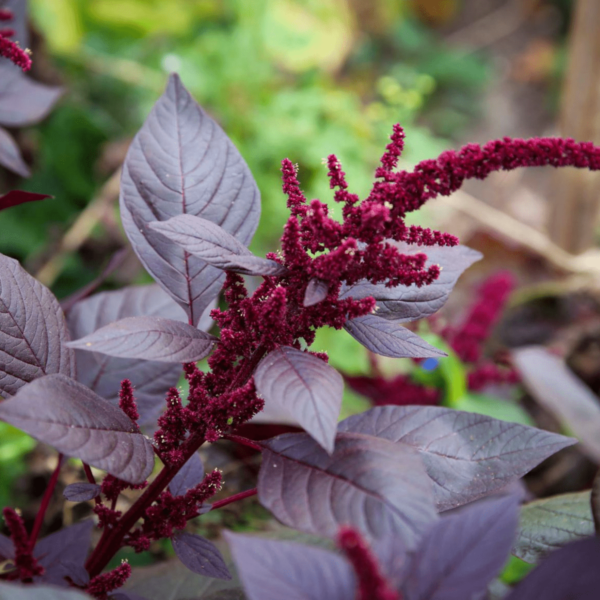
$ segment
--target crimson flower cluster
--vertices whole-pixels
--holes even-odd
[[[9,39],[15,35],[15,30],[8,26],[6,27],[0,27],[0,56],[6,58],[22,69],[23,71],[27,71],[31,69],[32,63],[30,56],[30,51],[27,49],[22,49],[19,45],[18,41],[14,41]],[[13,18],[12,10],[0,8],[0,24],[5,23],[9,25]]]

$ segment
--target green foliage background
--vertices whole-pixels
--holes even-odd
[[[21,142],[34,159],[32,179],[18,183],[0,172],[0,189],[6,185],[54,195],[55,199],[0,212],[0,252],[16,257],[33,273],[52,255],[60,239],[118,165],[105,166],[111,147],[125,147],[164,88],[169,71],[176,71],[199,102],[217,119],[241,151],[254,174],[263,197],[263,217],[251,249],[260,254],[276,249],[287,211],[280,185],[280,161],[287,156],[300,167],[300,179],[307,197],[332,200],[323,159],[332,152],[340,157],[353,192],[365,196],[394,122],[401,122],[407,133],[406,164],[434,156],[448,147],[477,111],[477,94],[487,78],[487,66],[477,58],[462,56],[445,48],[431,30],[417,20],[404,0],[236,0],[29,0],[32,23],[43,41],[34,50],[35,76],[66,87],[63,99],[43,124],[20,133]],[[106,233],[98,224],[91,241],[106,254],[82,251],[69,257],[51,287],[60,299],[94,279],[112,247],[105,241]],[[319,332],[314,349],[330,349],[333,365],[353,374],[367,371],[366,351],[343,331],[323,330]],[[364,401],[349,396],[350,409]],[[416,217],[426,225],[426,212]],[[136,281],[148,278],[141,270]],[[120,222],[115,206],[115,223]]]

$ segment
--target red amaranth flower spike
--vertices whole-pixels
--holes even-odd
[[[351,527],[341,527],[337,539],[338,546],[345,554],[352,566],[357,576],[359,592],[356,600],[402,600],[402,595],[393,588],[383,575],[376,558],[360,534]]]
[[[5,37],[0,35],[0,57],[6,58],[22,69],[25,72],[31,69],[32,63],[30,56],[30,51],[26,49],[24,50],[19,46],[18,42],[12,41]]]
[[[477,363],[483,352],[483,345],[490,335],[493,328],[499,319],[514,286],[514,280],[511,274],[507,272],[500,272],[488,278],[479,289],[477,300],[470,309],[462,326],[450,335],[451,347],[465,363]]]
[[[131,575],[131,567],[127,561],[123,560],[120,566],[107,573],[101,574],[91,579],[85,589],[86,592],[99,600],[107,600],[108,594],[122,587]]]
[[[14,17],[13,13],[10,9],[0,8],[0,22],[3,21],[9,21],[13,19]]]
[[[376,170],[375,176],[378,178],[384,178],[396,168],[400,157],[404,148],[405,133],[403,128],[398,124],[393,125],[393,132],[390,137],[391,141],[386,147],[386,151],[385,152],[380,160],[381,167]]]
[[[28,535],[23,520],[17,512],[13,508],[5,507],[3,511],[4,520],[9,531],[14,548],[14,562],[17,572],[18,579],[27,580],[44,573],[44,568],[38,564],[37,560],[33,557]]]
[[[121,386],[119,396],[119,405],[121,409],[132,421],[137,422],[139,415],[137,408],[132,384],[129,379],[125,379],[121,382]]]

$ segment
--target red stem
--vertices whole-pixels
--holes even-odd
[[[40,507],[36,516],[30,537],[29,544],[30,542],[30,548],[33,549],[39,535],[44,519],[45,514],[49,505],[59,477],[60,471],[62,465],[63,455],[59,453],[57,465],[51,477],[41,502]]]
[[[142,516],[147,508],[154,502],[181,468],[165,465],[157,476],[138,499],[121,518],[113,529],[104,529],[102,536],[86,563],[85,567],[92,579],[101,572],[120,548],[124,537]],[[260,343],[250,358],[244,363],[228,390],[235,389],[245,384],[250,378],[256,366],[267,351],[267,347]],[[193,434],[181,448],[184,456],[183,465],[196,452],[205,441],[203,435]]]
[[[257,488],[253,488],[233,495],[229,497],[214,503],[212,506],[211,510],[216,510],[236,501],[244,499],[253,496],[257,494]]]
[[[241,445],[251,448],[260,452],[263,450],[262,446],[258,443],[254,441],[244,437],[232,434],[223,436],[223,440],[224,439],[235,442]]]
[[[84,462],[82,462],[83,468],[87,479],[89,483],[96,484],[96,481],[94,476],[89,465]],[[102,499],[101,501],[100,495],[99,495],[94,498],[95,505],[102,504]]]

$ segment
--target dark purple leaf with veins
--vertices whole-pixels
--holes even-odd
[[[204,218],[187,214],[183,214],[162,222],[155,221],[149,225],[151,229],[158,232],[194,256],[217,268],[250,275],[284,275],[287,269],[275,261],[254,256],[241,242],[218,225]]]
[[[258,493],[260,502],[286,525],[309,533],[335,537],[341,525],[351,525],[371,539],[380,537],[385,533],[398,535],[411,548],[437,517],[435,510],[431,485],[419,456],[410,447],[369,436],[343,432],[337,436],[334,454],[330,456],[307,434],[285,434],[264,442],[263,461],[258,480]]]
[[[600,587],[600,538],[596,536],[591,538],[572,543],[554,552],[538,567],[533,571],[507,596],[505,600],[593,600],[597,598]]]
[[[245,245],[249,244],[260,217],[260,199],[258,189],[246,164],[237,150],[219,126],[207,115],[186,90],[177,75],[171,75],[166,91],[156,104],[142,128],[133,140],[124,164],[121,186],[121,213],[124,227],[140,260],[155,279],[187,312],[193,324],[197,324],[203,311],[216,297],[225,278],[222,271],[193,256],[149,227],[152,222],[165,221],[178,215],[187,214],[198,216],[217,224]]]
[[[340,299],[351,297],[360,299],[372,296],[377,300],[377,316],[399,322],[411,321],[429,316],[438,311],[446,302],[460,275],[470,266],[482,258],[480,253],[464,246],[446,247],[430,247],[418,246],[387,240],[391,244],[395,246],[404,254],[416,254],[423,253],[427,255],[426,268],[436,264],[441,267],[440,276],[432,284],[420,287],[413,285],[408,286],[386,287],[385,283],[373,284],[364,279],[353,286],[343,286],[340,295]]]
[[[0,127],[0,165],[12,171],[20,176],[25,178],[30,177],[31,174],[29,168],[22,158],[19,147],[11,135],[4,129]]]
[[[249,600],[353,600],[356,596],[356,580],[349,563],[334,553],[323,549],[290,542],[264,539],[226,532],[225,536],[230,546],[232,554]]]
[[[134,484],[142,483],[151,473],[154,462],[154,453],[150,441],[140,433],[138,427],[118,408],[98,396],[81,384],[63,375],[47,375],[22,387],[13,398],[0,403],[0,418],[39,440],[54,447],[63,454],[80,459],[90,465],[105,470],[114,476]]]
[[[102,397],[118,406],[120,385],[122,380],[129,379],[132,383],[140,417],[138,424],[144,429],[152,430],[156,425],[156,419],[165,406],[165,395],[170,387],[176,386],[181,372],[181,365],[134,359],[115,358],[102,354],[76,350],[78,380]],[[157,284],[142,286],[130,286],[117,291],[99,293],[79,302],[68,312],[67,319],[72,338],[81,338],[112,322],[131,316],[156,316],[188,322],[184,312]],[[208,330],[213,323],[208,314],[213,305],[210,305],[200,320],[199,329]]]
[[[308,307],[318,304],[326,298],[329,290],[329,286],[328,282],[316,278],[312,278],[307,285],[303,302],[303,306]]]
[[[101,486],[96,484],[80,482],[82,483],[74,483],[66,486],[63,492],[64,498],[72,502],[79,502],[88,501],[93,499],[100,495]]]
[[[339,413],[341,408],[343,389],[343,380],[339,373],[322,360],[310,354],[290,347],[282,346],[265,356],[257,367],[254,378],[257,391],[264,398],[267,408],[273,408],[278,412],[287,413],[317,441],[330,454],[333,450]]]
[[[196,362],[207,356],[213,350],[216,338],[185,323],[159,317],[129,317],[105,326],[86,336],[67,344],[71,348],[100,353],[118,357],[174,363]]]
[[[0,396],[8,396],[16,394],[19,389],[27,383],[46,374],[62,373],[69,376],[75,375],[75,363],[73,351],[64,347],[64,342],[70,340],[63,313],[54,295],[44,286],[27,273],[17,261],[0,254]]]
[[[13,190],[2,196],[0,196],[0,210],[6,209],[26,203],[35,201],[39,201],[48,198],[52,198],[52,196],[19,190]],[[1,128],[0,130],[0,136],[1,134]]]
[[[173,535],[171,540],[176,555],[187,568],[194,572],[204,576],[209,577],[228,580],[232,578],[221,554],[213,543],[200,536],[184,532],[178,532]]]
[[[64,578],[68,576],[79,585],[85,585],[89,580],[89,576],[84,567],[87,555],[91,545],[91,533],[94,526],[93,520],[87,519],[74,525],[67,527],[40,540],[36,545],[33,553],[45,570],[44,574],[36,580],[59,585],[68,585]]]
[[[370,351],[383,356],[395,358],[422,358],[448,356],[443,351],[439,350],[406,328],[396,322],[381,318],[373,314],[348,320],[344,326],[347,332]]]
[[[524,475],[551,455],[566,447],[575,444],[576,440],[534,428],[498,420],[486,416],[439,407],[395,406],[381,406],[348,418],[339,424],[339,432],[354,432],[382,438],[403,445],[408,445],[419,451],[433,484],[437,507],[442,512],[496,492]]]
[[[185,495],[186,492],[202,482],[204,475],[204,469],[202,461],[198,453],[196,451],[179,470],[168,486],[171,494],[175,496]]]
[[[424,537],[406,569],[406,577],[402,586],[403,596],[406,600],[464,600],[484,591],[492,579],[497,576],[506,562],[515,536],[518,520],[518,499],[514,494],[497,499],[488,500],[465,507],[455,513],[441,518]]]

